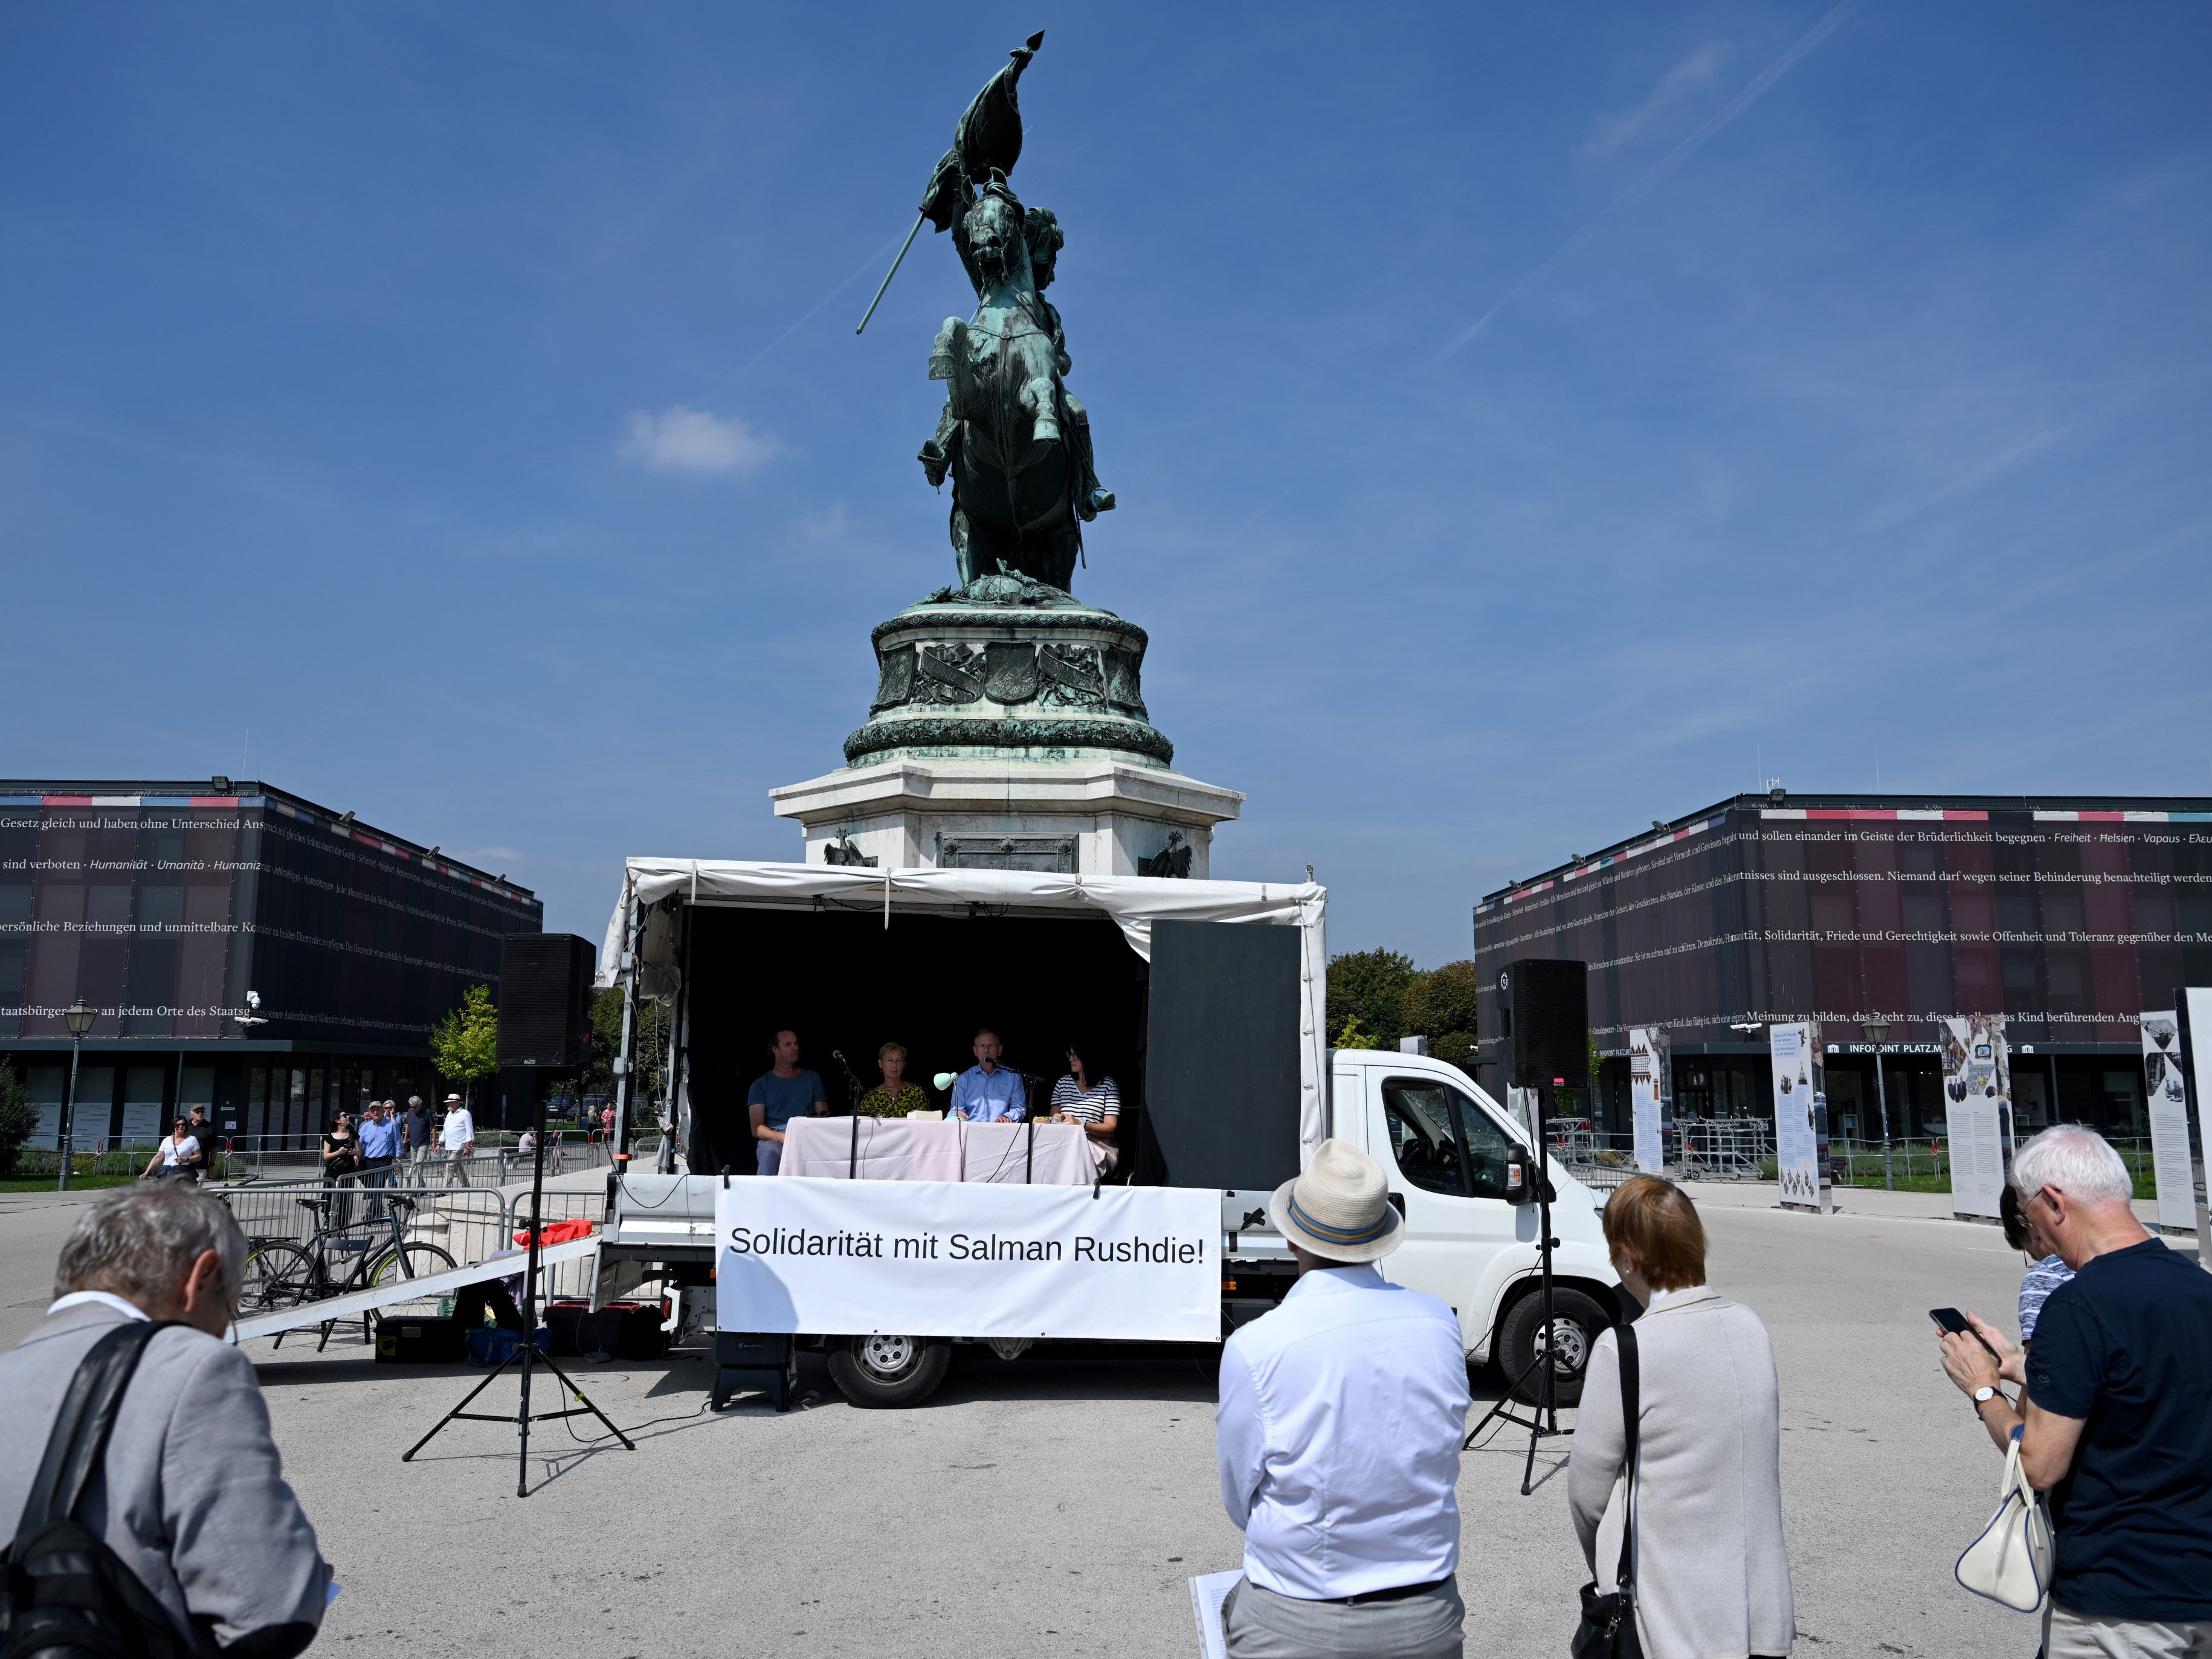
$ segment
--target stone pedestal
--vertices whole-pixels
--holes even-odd
[[[844,769],[770,791],[775,812],[803,825],[806,861],[913,867],[981,867],[1102,874],[1206,877],[1213,827],[1238,815],[1243,795],[1172,770],[1173,744],[1149,721],[1140,688],[1146,634],[1135,624],[1023,577],[999,575],[934,594],[873,629],[879,680],[867,723],[846,738]]]

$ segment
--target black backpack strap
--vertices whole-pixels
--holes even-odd
[[[1620,1555],[1616,1577],[1617,1587],[1625,1591],[1632,1590],[1634,1512],[1639,1447],[1640,1371],[1638,1351],[1633,1326],[1624,1324],[1615,1328],[1620,1380],[1624,1426],[1626,1479],[1624,1497],[1624,1520]]]
[[[51,1522],[71,1516],[101,1465],[121,1398],[149,1341],[161,1330],[181,1322],[128,1320],[101,1335],[83,1358],[66,1389],[17,1528],[15,1557],[33,1534]]]

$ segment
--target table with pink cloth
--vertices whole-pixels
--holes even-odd
[[[787,1123],[779,1174],[787,1176],[884,1180],[1087,1185],[1097,1178],[1098,1167],[1082,1127],[1074,1124],[988,1122],[862,1117],[795,1117]]]

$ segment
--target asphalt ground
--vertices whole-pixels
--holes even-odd
[[[813,1358],[801,1366],[807,1407],[781,1417],[747,1397],[720,1416],[704,1414],[707,1359],[572,1364],[571,1375],[638,1443],[624,1453],[588,1418],[535,1425],[526,1471],[532,1495],[516,1498],[517,1435],[503,1423],[453,1424],[410,1465],[398,1456],[480,1377],[472,1369],[380,1366],[355,1337],[317,1355],[311,1340],[252,1345],[288,1469],[344,1586],[318,1650],[409,1648],[424,1655],[520,1652],[596,1656],[1129,1654],[1190,1656],[1196,1642],[1186,1577],[1236,1565],[1241,1547],[1215,1493],[1212,1425],[1216,1350],[1109,1345],[1037,1350],[1012,1363],[963,1348],[945,1390],[920,1410],[868,1413],[845,1406]],[[1994,1229],[1934,1217],[1943,1200],[1848,1191],[1827,1218],[1774,1210],[1772,1188],[1698,1188],[1716,1286],[1759,1311],[1773,1336],[1782,1379],[1784,1499],[1802,1655],[2030,1655],[2036,1622],[1974,1599],[1954,1583],[1951,1565],[1993,1505],[2000,1463],[1937,1364],[1929,1306],[1970,1305],[2009,1328],[2022,1264]],[[1540,1443],[1533,1496],[1518,1495],[1528,1436],[1506,1427],[1464,1459],[1462,1587],[1471,1656],[1564,1652],[1585,1571],[1565,1507],[1565,1437]],[[0,1340],[12,1341],[39,1318],[72,1200],[0,1200]],[[502,1380],[476,1407],[512,1411],[516,1389]]]

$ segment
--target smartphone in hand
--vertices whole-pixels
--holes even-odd
[[[1994,1358],[2002,1363],[2002,1358],[1956,1308],[1945,1307],[1929,1310],[1929,1317],[1947,1334],[1971,1335]]]

